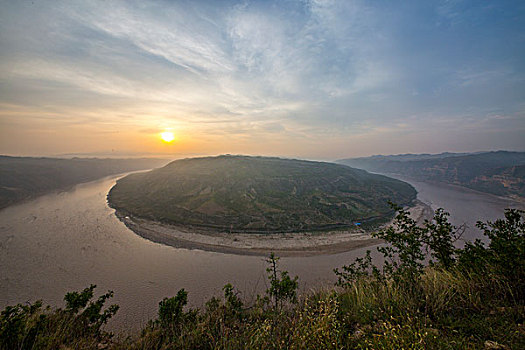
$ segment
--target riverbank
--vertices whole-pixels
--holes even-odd
[[[130,217],[117,211],[116,215],[127,227],[138,235],[151,241],[178,248],[203,250],[230,254],[264,256],[272,252],[279,256],[286,257],[325,255],[340,253],[382,243],[377,239],[372,237],[370,233],[358,227],[347,230],[338,230],[322,232],[282,233],[265,234],[216,232],[209,230],[204,230],[162,223],[135,217]],[[410,210],[413,218],[420,224],[432,217],[433,211],[428,205],[417,200],[415,204]]]

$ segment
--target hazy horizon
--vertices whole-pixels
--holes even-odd
[[[0,1],[0,154],[16,156],[112,155],[178,157],[229,154],[242,154],[325,160],[385,154],[465,152],[500,150],[525,151],[525,3],[517,1],[480,2],[474,1],[394,2],[372,1],[291,0],[287,1],[37,1]],[[171,132],[173,141],[161,141],[160,133]]]
[[[289,156],[277,154],[270,155],[262,154],[230,153],[191,153],[187,154],[177,153],[173,154],[165,153],[126,153],[98,152],[76,153],[71,153],[44,155],[38,154],[30,155],[0,154],[0,156],[17,157],[51,158],[66,159],[78,158],[93,159],[134,159],[153,158],[171,161],[187,158],[192,158],[213,157],[227,155],[238,156],[261,157],[275,157],[287,159],[299,159],[315,161],[335,162],[344,159],[363,158],[383,156],[419,155],[428,154],[432,155],[445,154],[473,154],[493,152],[503,151],[512,152],[525,152],[524,150],[507,150],[496,149],[492,150],[481,150],[470,152],[450,152],[446,151],[442,152],[430,153],[421,152],[417,153],[411,153],[371,154],[360,156],[338,157],[340,158],[328,157],[309,157]]]

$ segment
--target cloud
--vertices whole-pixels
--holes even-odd
[[[422,134],[426,125],[436,125],[438,119],[459,130],[486,129],[494,125],[484,122],[487,115],[512,116],[524,114],[525,54],[522,48],[525,31],[520,25],[525,17],[523,6],[504,1],[487,7],[471,1],[429,3],[419,2],[377,4],[369,1],[303,0],[271,1],[101,1],[3,2],[0,6],[0,116],[6,120],[39,120],[52,126],[91,123],[101,129],[121,123],[137,130],[153,130],[172,126],[203,138],[248,135],[272,138],[288,136],[291,142],[311,142],[320,138],[355,139],[359,136]],[[497,129],[503,135],[520,127],[520,120]],[[464,124],[466,114],[472,120]]]

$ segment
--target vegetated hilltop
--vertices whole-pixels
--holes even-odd
[[[513,195],[525,197],[525,152],[519,152],[497,151],[472,154],[464,154],[444,153],[436,155],[412,155],[378,156],[338,160],[339,163],[374,172],[390,174],[398,174],[425,181],[436,181],[460,185],[476,190],[498,195]]]
[[[388,205],[388,199],[404,205],[416,198],[416,190],[407,183],[379,175],[370,174],[365,171],[331,163],[261,157],[235,156],[223,156],[177,160],[161,168],[145,173],[130,175],[118,181],[107,196],[111,206],[123,213],[163,222],[212,228],[232,232],[287,232],[325,229],[350,226],[359,221],[381,219],[394,213]]]
[[[167,160],[150,158],[132,159],[113,159],[79,158],[67,159],[0,156],[0,209],[17,202],[57,190],[63,190],[80,183],[92,181],[110,175],[132,171],[148,169],[166,164]]]

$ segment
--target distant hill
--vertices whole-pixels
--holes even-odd
[[[74,185],[95,180],[109,175],[158,167],[166,164],[168,160],[156,159],[113,159],[79,158],[67,159],[20,157],[0,156],[0,208],[53,191],[66,189]]]
[[[372,220],[393,214],[387,202],[391,200],[401,205],[410,203],[416,196],[416,191],[412,186],[401,181],[336,164],[330,163],[262,157],[232,156],[223,156],[177,160],[163,167],[146,173],[132,174],[119,180],[107,195],[110,205],[121,212],[148,219],[184,225],[213,228],[226,231],[245,232],[285,232],[323,229],[353,225],[357,221]]]
[[[470,154],[462,154],[446,153],[435,155],[412,155],[378,156],[338,160],[337,162],[343,164],[373,172],[388,174],[397,174],[424,181],[436,181],[454,184],[497,195],[525,197],[525,152],[498,151]]]
[[[438,159],[450,157],[462,156],[466,155],[470,155],[473,153],[457,153],[443,152],[445,153],[433,154],[409,154],[387,155],[376,155],[368,157],[358,158],[344,159],[340,161],[351,160],[365,160],[384,161],[388,160],[403,161],[422,160],[433,159]]]

